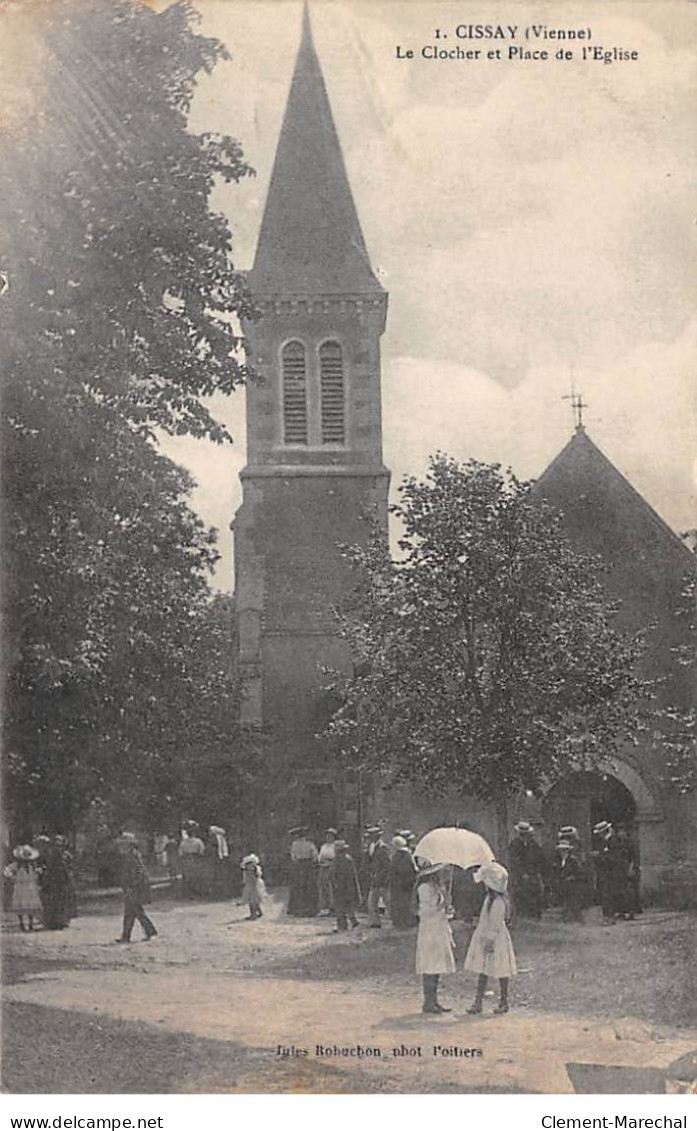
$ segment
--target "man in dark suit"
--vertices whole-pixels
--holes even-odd
[[[117,841],[122,860],[121,886],[124,894],[124,910],[122,936],[115,941],[129,944],[135,920],[139,921],[147,941],[157,935],[157,929],[144,911],[143,904],[150,901],[150,879],[134,834],[129,832],[123,832]]]
[[[370,927],[379,929],[382,925],[380,911],[380,900],[386,909],[389,905],[390,861],[390,852],[382,837],[382,829],[378,826],[371,826],[366,830],[370,839],[368,850],[370,865],[370,883],[368,895],[368,909],[370,916]]]
[[[535,839],[533,826],[527,821],[521,819],[514,827],[515,835],[508,847],[508,858],[510,881],[510,891],[513,903],[515,917],[541,919],[544,887],[545,858],[541,848]]]
[[[338,840],[334,842],[335,856],[331,871],[331,878],[335,910],[337,918],[336,932],[346,931],[349,927],[359,927],[356,912],[361,901],[361,892],[354,862],[348,851],[348,846],[344,840]]]

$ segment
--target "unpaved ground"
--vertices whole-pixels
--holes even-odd
[[[483,1018],[467,1016],[473,981],[461,973],[448,978],[442,995],[454,1012],[434,1019],[420,1014],[419,985],[413,973],[414,933],[360,929],[349,936],[332,935],[330,920],[287,920],[275,900],[263,922],[244,922],[245,909],[231,904],[155,904],[153,914],[161,934],[153,943],[114,944],[119,925],[116,905],[78,919],[67,932],[21,935],[8,928],[4,936],[6,968],[3,1084],[8,1091],[122,1092],[281,1091],[508,1091],[543,1092],[602,1091],[609,1079],[613,1090],[661,1092],[666,1066],[697,1046],[694,952],[696,920],[686,915],[649,912],[635,923],[603,928],[591,913],[583,927],[562,925],[554,919],[521,927],[514,933],[520,968],[508,1016],[492,1016],[493,997]],[[462,958],[470,928],[456,923],[456,935]],[[353,1056],[331,1055],[334,1048],[354,1050]]]

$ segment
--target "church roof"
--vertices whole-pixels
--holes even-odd
[[[248,277],[253,294],[352,295],[379,295],[384,292],[372,270],[351,191],[322,73],[313,42],[308,9],[305,4],[301,40],[276,154],[253,268]]]
[[[636,554],[640,558],[657,555],[665,562],[670,559],[681,569],[694,568],[694,558],[685,544],[588,436],[583,426],[578,426],[572,438],[537,480],[534,490],[544,496],[564,514],[567,528],[587,545],[588,549],[604,555],[629,557]]]

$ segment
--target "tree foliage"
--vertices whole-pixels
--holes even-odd
[[[231,666],[233,612],[222,599],[211,600],[209,573],[217,558],[214,532],[206,529],[187,504],[190,477],[127,427],[116,411],[56,387],[51,405],[45,397],[34,401],[35,415],[7,432],[5,449],[6,679],[5,746],[8,762],[5,786],[14,808],[43,823],[72,827],[86,804],[96,798],[118,800],[117,810],[151,821],[181,803],[190,764],[203,754],[233,757],[238,695]]]
[[[193,7],[176,2],[160,14],[136,0],[47,0],[32,6],[29,24],[19,23],[16,34],[30,35],[42,68],[32,71],[33,100],[24,119],[5,132],[0,146],[2,228],[6,242],[0,253],[11,284],[2,304],[7,368],[11,375],[10,399],[56,376],[85,387],[144,431],[154,424],[169,431],[226,439],[224,430],[199,399],[216,391],[231,392],[246,376],[235,318],[252,313],[240,274],[231,266],[231,233],[226,219],[209,211],[208,198],[216,177],[235,182],[249,173],[239,143],[228,137],[188,133],[187,114],[198,74],[228,55],[219,42],[192,33]]]
[[[604,596],[600,563],[571,551],[557,514],[524,483],[495,465],[458,461],[439,455],[431,460],[425,483],[409,477],[400,488],[401,500],[392,510],[402,525],[401,556],[395,561],[379,538],[367,549],[350,551],[359,576],[355,595],[340,615],[340,630],[356,657],[355,674],[342,687],[346,700],[331,725],[346,750],[399,781],[416,781],[431,792],[453,787],[498,804],[520,788],[535,790],[574,768],[591,767],[638,733],[649,690],[634,673],[643,640],[624,636],[614,625],[615,609]]]
[[[689,672],[692,696],[681,697],[681,702],[670,702],[663,713],[662,742],[667,752],[665,774],[673,788],[681,794],[692,793],[697,787],[697,710],[695,706],[697,665],[697,580],[693,571],[686,579],[679,608],[677,613],[683,629],[683,640],[672,649],[677,664]]]
[[[211,596],[210,574],[217,557],[215,537],[189,508],[190,476],[158,453],[152,429],[226,439],[201,398],[215,391],[230,392],[247,377],[234,318],[250,313],[241,278],[233,269],[228,222],[207,208],[214,177],[236,180],[249,172],[237,141],[187,132],[187,114],[197,75],[226,55],[220,44],[193,33],[193,8],[178,2],[160,14],[135,0],[49,0],[32,5],[30,20],[17,26],[41,65],[29,69],[28,111],[0,139],[1,194],[5,239],[0,255],[10,286],[0,300],[3,329],[3,511],[5,655],[5,799],[18,821],[70,828],[92,804],[107,805],[117,820],[129,815],[151,824],[194,803],[193,790],[209,790],[201,767],[229,765],[219,784],[233,794],[244,786],[237,726],[239,694],[231,664],[233,625],[229,601]]]

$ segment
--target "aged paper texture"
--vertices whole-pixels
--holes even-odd
[[[694,704],[695,388],[696,5],[685,0],[483,0],[478,4],[441,0],[193,0],[189,5],[114,0],[30,0],[0,5],[2,137],[0,284],[5,402],[5,691],[3,1088],[10,1093],[687,1093],[697,1086]],[[490,637],[465,670],[421,635],[422,661],[387,646],[394,590],[372,604],[368,629],[339,628],[335,611],[350,591],[346,547],[367,544],[372,529],[404,564],[403,525],[390,511],[406,475],[422,482],[435,455],[510,469],[556,512],[572,553],[593,556],[623,633],[647,635],[635,672],[653,688],[651,720],[573,760],[597,724],[597,698],[630,695],[608,646],[583,668],[564,617],[566,668],[529,620],[528,691],[500,725],[514,770],[505,789],[485,782],[508,773],[495,746],[469,749],[450,683],[476,718]],[[567,694],[572,666],[590,702],[561,723],[555,697]],[[399,616],[436,615],[418,586]],[[419,840],[436,828],[449,830],[442,847],[419,851]],[[560,673],[542,700],[533,686],[555,662]],[[503,565],[476,592],[509,585]],[[551,753],[542,732],[548,721],[563,738]],[[537,574],[552,568],[541,532]],[[519,621],[502,655],[519,655]],[[489,693],[510,685],[504,661]],[[448,511],[460,538],[463,500]],[[217,528],[217,558],[204,531]]]

